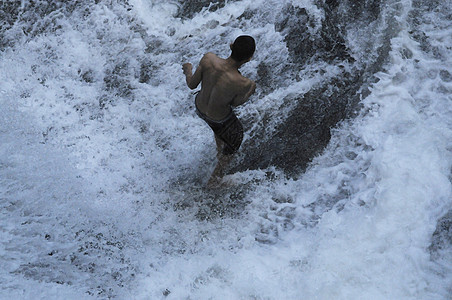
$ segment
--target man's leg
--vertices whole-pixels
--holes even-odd
[[[209,186],[217,185],[221,180],[221,179],[224,175],[225,170],[229,164],[232,158],[232,155],[225,155],[223,154],[224,142],[219,138],[215,135],[215,139],[217,147],[217,161],[218,159],[217,165],[212,174],[209,180],[208,185]]]

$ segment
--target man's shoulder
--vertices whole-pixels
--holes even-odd
[[[202,58],[200,62],[200,66],[202,66],[202,68],[207,69],[214,63],[217,58],[217,57],[214,53],[208,52]]]
[[[236,78],[237,84],[238,84],[243,87],[249,87],[254,82],[248,78],[243,76],[239,71],[236,76]]]
[[[210,61],[216,59],[218,59],[217,55],[211,52],[207,52],[203,57],[201,61]]]
[[[217,58],[218,57],[215,53],[211,52],[206,52],[204,56],[211,58]]]

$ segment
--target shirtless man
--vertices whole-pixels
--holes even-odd
[[[210,186],[219,182],[224,173],[225,168],[230,161],[233,155],[240,147],[243,137],[243,129],[241,124],[233,112],[232,108],[240,105],[246,102],[250,96],[255,90],[256,86],[255,82],[241,75],[238,69],[252,58],[255,50],[255,42],[253,38],[249,36],[239,36],[230,46],[232,53],[227,59],[222,59],[212,53],[206,53],[201,60],[199,66],[192,75],[192,63],[187,63],[183,64],[183,71],[186,77],[186,83],[190,89],[196,89],[201,82],[201,90],[197,95],[195,101],[196,111],[199,117],[203,119],[212,129],[215,135],[218,154],[217,153],[218,163],[209,181]]]

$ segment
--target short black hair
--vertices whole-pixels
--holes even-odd
[[[231,57],[235,60],[240,62],[248,59],[252,57],[255,51],[256,47],[254,38],[250,36],[246,35],[242,35],[242,36],[237,37],[233,44],[231,48],[232,52]]]

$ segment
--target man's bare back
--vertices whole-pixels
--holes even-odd
[[[255,83],[249,79],[242,76],[238,69],[244,62],[238,62],[231,58],[225,59],[220,58],[212,53],[207,53],[201,60],[199,65],[194,74],[190,76],[192,68],[191,64],[184,64],[183,66],[187,84],[191,89],[195,89],[201,81],[201,89],[196,99],[197,108],[208,117],[214,120],[222,120],[231,112],[231,106],[235,107],[244,103],[254,91],[256,87]]]

